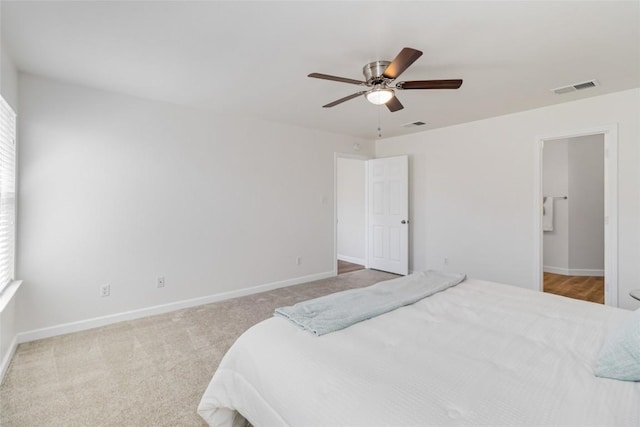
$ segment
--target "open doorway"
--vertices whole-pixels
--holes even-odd
[[[538,268],[540,289],[544,291],[584,300],[617,306],[617,130],[615,125],[601,128],[540,139],[540,162],[539,197],[536,214],[539,218],[537,236],[540,252]]]
[[[335,265],[334,272],[339,275],[338,260],[342,266],[346,262],[357,266],[345,265],[351,271],[359,266],[407,276],[409,264],[408,241],[409,236],[408,199],[408,156],[396,156],[376,159],[335,153],[334,253]]]
[[[604,134],[595,134],[576,137],[559,139],[545,142],[543,152],[543,291],[581,300],[604,304],[604,144]]]
[[[337,155],[336,160],[336,268],[337,275],[360,270],[365,268],[366,260],[366,213],[365,158]]]

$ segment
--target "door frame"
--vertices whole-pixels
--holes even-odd
[[[560,132],[548,135],[535,137],[535,155],[534,226],[534,248],[536,254],[534,264],[534,282],[539,290],[543,292],[543,240],[542,219],[543,183],[543,150],[545,141],[549,141],[600,134],[604,135],[604,190],[605,231],[604,246],[605,258],[604,262],[605,276],[605,304],[617,307],[618,303],[618,125],[615,123],[576,131]]]
[[[333,275],[337,276],[338,269],[337,250],[338,239],[337,232],[337,216],[338,202],[337,198],[338,184],[338,158],[345,158],[366,161],[374,158],[374,155],[334,152],[334,189],[333,229]],[[365,194],[365,261],[368,260],[368,237],[366,231],[368,214],[368,210],[366,184],[366,166],[365,168],[365,189],[363,190]],[[365,265],[365,269],[369,266]]]

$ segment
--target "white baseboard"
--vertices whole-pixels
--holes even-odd
[[[0,365],[0,384],[2,384],[4,380],[6,372],[7,372],[12,359],[15,353],[18,344],[17,337],[14,337],[10,345],[8,350],[4,356]]]
[[[337,257],[338,260],[344,261],[357,264],[362,265],[364,266],[366,262],[365,261],[364,259],[357,258],[338,254]]]
[[[207,296],[160,305],[104,316],[38,329],[17,334],[17,344],[55,336],[81,331],[125,321],[161,314],[182,309],[221,301],[276,289],[323,279],[336,276],[336,271],[330,271],[261,285]]]
[[[563,275],[570,276],[591,276],[604,277],[606,272],[602,269],[571,269],[558,267],[548,266],[544,266],[543,269],[544,272]]]
[[[543,272],[564,275],[569,275],[568,270],[569,272],[569,270],[565,268],[550,266],[545,266],[547,265],[543,266]]]

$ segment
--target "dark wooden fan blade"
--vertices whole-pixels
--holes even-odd
[[[388,108],[390,112],[394,112],[403,109],[404,107],[398,99],[398,98],[394,96],[393,98],[392,98],[385,104]]]
[[[463,81],[462,79],[452,79],[448,80],[426,80],[414,81],[398,82],[395,86],[399,89],[458,89],[462,85]]]
[[[399,77],[406,69],[422,55],[422,52],[418,50],[406,47],[401,50],[401,51],[392,62],[388,65],[383,74],[383,76],[389,79],[395,79]]]
[[[329,108],[337,105],[357,97],[366,93],[366,91],[361,91],[348,96],[342,98],[330,103],[323,106],[323,108]]]
[[[329,75],[325,74],[317,73],[312,73],[308,75],[308,77],[322,79],[335,81],[353,84],[360,85],[366,85],[366,82],[360,81],[353,79],[346,78]]]

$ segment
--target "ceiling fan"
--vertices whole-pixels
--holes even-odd
[[[330,108],[359,96],[364,95],[368,101],[376,105],[385,104],[392,113],[405,108],[395,95],[394,89],[403,90],[426,89],[457,89],[462,85],[463,79],[402,81],[392,84],[400,75],[422,55],[421,51],[412,48],[404,47],[393,61],[375,61],[363,66],[363,73],[366,80],[362,81],[318,73],[310,73],[308,77],[335,81],[363,86],[370,88],[339,99],[323,106],[325,108]]]

